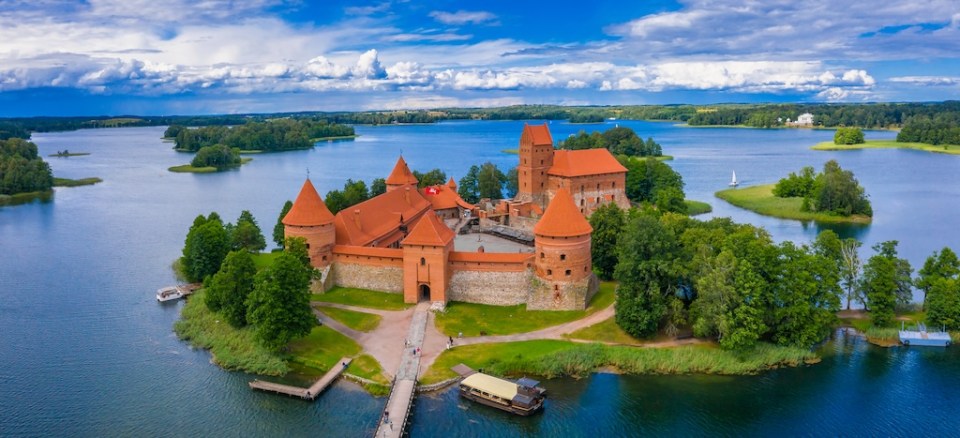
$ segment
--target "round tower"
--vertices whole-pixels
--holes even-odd
[[[400,156],[389,176],[385,179],[386,189],[388,192],[402,187],[411,186],[411,185],[416,188],[418,181],[409,168],[402,156]]]
[[[305,238],[311,265],[317,268],[327,267],[332,261],[332,252],[336,239],[334,222],[334,216],[329,210],[317,192],[311,181],[307,179],[304,183],[298,196],[294,202],[292,207],[282,221],[286,238],[296,237]]]
[[[528,308],[551,309],[584,309],[596,290],[597,282],[592,270],[591,243],[592,227],[574,203],[572,196],[565,188],[561,187],[534,228],[535,240],[535,274],[540,281],[541,286],[528,301]]]

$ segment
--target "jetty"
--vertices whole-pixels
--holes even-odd
[[[296,397],[308,400],[314,400],[343,373],[352,360],[351,358],[344,357],[318,380],[308,388],[299,387],[264,381],[256,380],[249,382],[249,386],[253,389]]]
[[[430,302],[421,302],[417,306],[412,319],[407,338],[408,347],[404,349],[399,369],[393,383],[389,398],[375,434],[377,438],[385,437],[398,438],[402,436],[407,424],[408,417],[413,407],[413,402],[415,397],[420,364],[420,354],[415,353],[422,345],[428,319]]]

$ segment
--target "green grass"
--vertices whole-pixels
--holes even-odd
[[[866,140],[866,142],[861,144],[847,145],[838,145],[833,143],[833,141],[827,141],[815,144],[811,149],[816,150],[836,151],[849,150],[874,149],[892,148],[897,149],[911,149],[937,153],[954,154],[960,154],[960,145],[935,145],[923,143],[907,142],[898,142],[895,140]]]
[[[502,306],[457,302],[448,303],[445,311],[436,315],[436,323],[438,330],[448,336],[457,336],[460,332],[465,336],[479,336],[481,331],[489,335],[503,335],[533,331],[583,318],[610,305],[614,301],[616,284],[611,282],[602,282],[599,289],[586,310],[574,311],[527,311],[525,304],[510,306]]]
[[[727,189],[715,193],[716,196],[738,207],[753,211],[759,214],[786,219],[809,220],[821,222],[844,223],[870,223],[872,218],[861,215],[855,215],[847,217],[815,212],[807,212],[801,211],[802,198],[797,197],[783,198],[777,197],[772,194],[773,184]]]
[[[339,287],[335,287],[324,294],[313,294],[311,297],[312,301],[316,301],[333,303],[384,310],[404,310],[414,305],[403,302],[403,295],[398,293],[389,293],[362,289]]]
[[[808,350],[776,346],[764,343],[748,352],[736,353],[723,350],[713,345],[684,346],[672,348],[641,348],[626,346],[605,346],[601,344],[585,344],[552,340],[539,340],[512,343],[467,345],[444,351],[437,359],[421,380],[423,384],[438,382],[456,376],[449,368],[461,362],[475,369],[483,368],[484,372],[508,376],[535,375],[550,378],[562,376],[583,376],[605,367],[612,367],[622,372],[632,374],[711,374],[734,375],[754,374],[763,371],[784,366],[793,366],[819,361],[818,357]]]
[[[690,216],[694,216],[707,213],[712,212],[712,207],[709,203],[687,199],[683,201],[687,207],[687,214]]]
[[[214,167],[210,166],[200,167],[195,167],[190,164],[186,164],[182,165],[169,167],[168,171],[179,173],[214,173],[221,171]],[[241,158],[241,165],[245,164],[253,160],[252,158]],[[235,166],[224,169],[224,171],[238,168],[239,166]]]
[[[78,179],[71,179],[54,177],[54,187],[75,187],[80,186],[91,185],[99,183],[103,181],[102,179],[95,177],[86,178]]]
[[[896,318],[889,326],[883,327],[874,326],[869,317],[869,313],[864,314],[868,316],[864,318],[840,318],[841,325],[851,327],[864,334],[868,341],[876,345],[883,346],[888,346],[899,345],[899,331],[903,323],[909,329],[918,323],[926,321],[926,313],[922,311],[915,311],[911,312],[898,314]]]
[[[255,340],[252,328],[235,329],[218,315],[208,310],[203,300],[204,293],[202,290],[195,293],[188,299],[181,312],[181,319],[175,323],[174,330],[179,337],[195,347],[209,349],[213,357],[213,362],[225,369],[245,371],[250,373],[277,376],[286,374],[290,369],[284,359],[264,348]]]
[[[315,326],[307,336],[290,342],[287,347],[291,362],[296,363],[323,372],[328,371],[332,366],[337,365],[342,357],[352,357],[361,353],[361,347],[350,338],[326,326]]]
[[[365,332],[369,332],[377,327],[383,318],[379,315],[342,309],[332,307],[316,306],[314,308],[335,320],[354,330]]]
[[[642,345],[644,341],[633,337],[617,325],[614,318],[610,318],[599,323],[578,330],[566,335],[567,338],[587,340],[591,341],[606,342],[628,345]]]
[[[251,256],[258,271],[265,269],[270,266],[271,266],[274,261],[281,253],[281,250],[276,252],[268,252],[253,254]]]

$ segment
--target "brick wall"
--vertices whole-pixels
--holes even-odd
[[[599,285],[597,277],[593,274],[578,281],[568,282],[554,282],[532,277],[527,298],[527,310],[584,310],[592,297],[597,292]]]
[[[379,266],[368,264],[362,264],[339,261],[334,264],[332,271],[333,282],[338,286],[356,288],[395,293],[403,293],[403,270],[401,266]]]
[[[524,303],[527,298],[531,282],[532,272],[528,270],[513,272],[479,271],[469,270],[455,270],[451,278],[447,293],[447,300],[496,305],[514,305]]]

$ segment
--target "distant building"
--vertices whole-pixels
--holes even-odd
[[[788,120],[787,124],[793,126],[812,126],[814,121],[814,116],[810,113],[804,113],[797,117],[796,121],[790,122]]]

